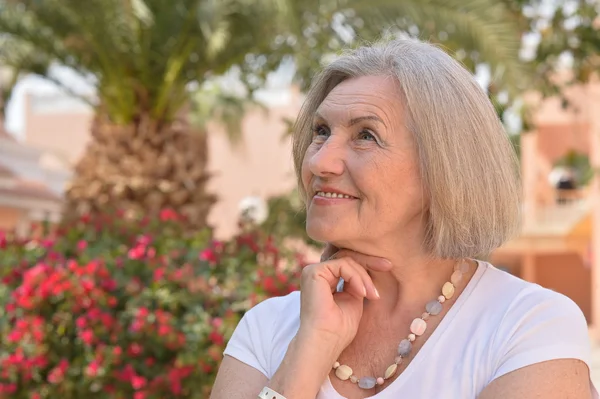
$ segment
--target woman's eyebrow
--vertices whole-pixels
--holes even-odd
[[[387,127],[384,122],[379,116],[375,115],[365,115],[367,116],[355,117],[357,118],[352,118],[349,123],[349,126],[351,126],[365,120],[369,120],[374,121],[381,124],[385,127]]]
[[[367,120],[374,121],[383,125],[383,126],[387,128],[387,127],[383,120],[378,116],[373,114],[374,115],[367,115],[354,118],[352,118],[349,122],[348,126],[352,126],[363,121]],[[326,120],[325,116],[324,118],[318,111],[315,114],[314,119]]]

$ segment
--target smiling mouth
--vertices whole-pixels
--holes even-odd
[[[346,194],[327,192],[322,191],[318,191],[315,193],[315,197],[330,198],[334,199],[338,198],[342,199],[357,199],[357,198]]]

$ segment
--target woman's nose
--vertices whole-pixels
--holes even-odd
[[[310,155],[309,162],[310,171],[316,176],[324,177],[329,176],[342,175],[344,168],[344,162],[343,158],[344,152],[344,146],[339,137],[330,136],[320,147],[316,152]]]

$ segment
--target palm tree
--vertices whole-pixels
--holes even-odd
[[[417,35],[459,47],[487,62],[509,82],[514,82],[520,73],[517,57],[519,38],[503,7],[491,0],[121,0],[0,0],[0,62],[23,74],[32,73],[52,78],[50,66],[57,64],[67,66],[88,78],[96,88],[96,97],[84,99],[96,109],[91,131],[92,141],[75,170],[75,177],[67,193],[67,210],[74,212],[100,212],[108,206],[149,214],[170,206],[185,214],[191,226],[204,227],[208,213],[216,198],[205,190],[208,179],[206,130],[190,123],[189,113],[206,105],[191,88],[237,67],[249,93],[260,86],[268,73],[285,61],[295,64],[299,83],[305,87],[309,77],[324,57],[360,39],[374,39],[384,32],[417,30]],[[221,114],[235,119],[243,110],[237,105],[239,112]],[[200,109],[200,117],[191,119],[206,120],[206,109]],[[445,37],[431,35],[445,31]]]

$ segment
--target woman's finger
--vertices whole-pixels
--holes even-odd
[[[348,256],[343,258],[356,270],[360,276],[367,291],[367,298],[373,300],[379,299],[380,296],[373,282],[371,276],[367,272],[366,268],[364,267],[352,258]]]
[[[345,257],[340,259],[336,259],[322,263],[306,267],[303,271],[303,283],[308,284],[311,280],[318,281],[325,281],[332,293],[336,291],[340,278],[344,279],[344,290],[359,298],[370,297],[378,298],[372,294],[372,282],[365,269],[350,258]]]
[[[352,258],[356,262],[361,265],[365,268],[369,270],[380,272],[386,272],[391,270],[392,266],[391,262],[384,258],[363,254],[358,252],[346,249],[340,249],[333,255],[333,259],[348,257]]]

